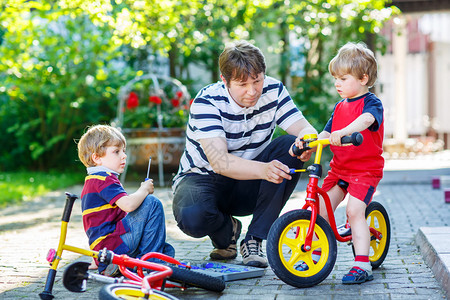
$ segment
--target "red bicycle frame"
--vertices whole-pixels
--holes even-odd
[[[342,242],[347,242],[353,239],[351,235],[343,237],[338,233],[334,213],[329,196],[319,185],[319,180],[322,175],[322,169],[320,163],[323,146],[330,144],[329,139],[322,139],[309,142],[307,147],[312,148],[317,147],[314,164],[306,169],[296,170],[298,172],[304,172],[309,171],[309,181],[306,190],[306,202],[301,209],[311,209],[311,218],[304,245],[303,247],[305,251],[310,251],[314,233],[314,229],[318,215],[320,215],[320,199],[319,194],[323,198],[329,219],[329,223],[337,241]],[[370,231],[377,239],[381,239],[381,233],[377,230],[369,226]]]
[[[123,282],[138,285],[144,284],[144,287],[148,289],[154,288],[160,290],[163,285],[165,279],[171,276],[173,272],[170,267],[160,264],[146,261],[151,258],[157,258],[173,264],[180,264],[178,261],[164,254],[153,252],[151,252],[144,255],[141,259],[137,259],[124,255],[113,255],[112,263],[118,265],[121,272],[124,276],[130,279]],[[151,273],[148,275],[144,275],[143,269],[147,269],[157,271]],[[128,268],[134,269],[133,268],[137,267],[137,273],[131,272]]]

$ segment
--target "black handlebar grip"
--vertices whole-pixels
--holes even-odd
[[[363,138],[362,134],[358,132],[354,132],[351,136],[345,136],[341,138],[341,144],[353,144],[354,146],[358,146],[362,144],[363,140]]]
[[[63,215],[62,217],[62,221],[67,222],[69,222],[71,214],[73,207],[73,205],[75,201],[78,197],[77,195],[66,192],[66,203],[64,209]]]
[[[302,154],[306,149],[302,149],[298,148],[295,144],[292,147],[292,151],[295,156],[301,156]]]

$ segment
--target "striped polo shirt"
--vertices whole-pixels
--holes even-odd
[[[205,87],[196,96],[191,106],[188,125],[186,131],[186,146],[180,161],[179,170],[173,181],[173,190],[184,176],[191,174],[210,174],[214,172],[199,142],[200,139],[221,137],[226,139],[229,153],[245,159],[251,160],[258,156],[270,143],[276,124],[284,130],[304,117],[294,103],[285,87],[279,80],[266,76],[264,80],[262,95],[255,106],[247,108],[240,107],[231,97],[224,83],[220,81]]]
[[[97,167],[89,167],[81,195],[82,215],[84,229],[88,237],[90,248],[96,251],[106,248],[113,251],[118,254],[126,254],[129,250],[120,237],[123,234],[130,230],[125,227],[122,219],[128,214],[118,207],[115,202],[127,194],[120,182],[118,178],[118,174],[113,171],[101,166]]]

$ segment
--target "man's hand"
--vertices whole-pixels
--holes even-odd
[[[296,156],[293,152],[292,149],[294,145],[298,147],[299,149],[303,149],[303,142],[301,139],[297,138],[296,139],[294,143],[289,149],[289,154],[294,157],[296,157],[302,161],[305,162],[309,160],[311,156],[313,151],[312,149],[304,151],[300,156]]]
[[[278,160],[274,160],[267,163],[266,162],[265,170],[264,179],[268,181],[273,183],[280,184],[284,179],[291,180],[292,178],[289,174],[289,168]]]

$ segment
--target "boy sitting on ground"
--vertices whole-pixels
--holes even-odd
[[[126,254],[132,257],[139,258],[149,252],[160,252],[173,257],[175,253],[174,248],[166,242],[165,218],[162,204],[159,199],[152,195],[154,191],[153,180],[147,180],[143,182],[135,193],[127,194],[117,176],[124,171],[127,156],[125,152],[126,146],[126,140],[122,133],[116,128],[106,125],[96,125],[89,128],[78,142],[78,154],[81,161],[87,168],[87,175],[81,195],[83,226],[89,239],[90,249],[97,251],[106,248],[117,254]],[[119,271],[116,265],[106,266],[97,262],[99,273],[110,276],[118,275]]]

